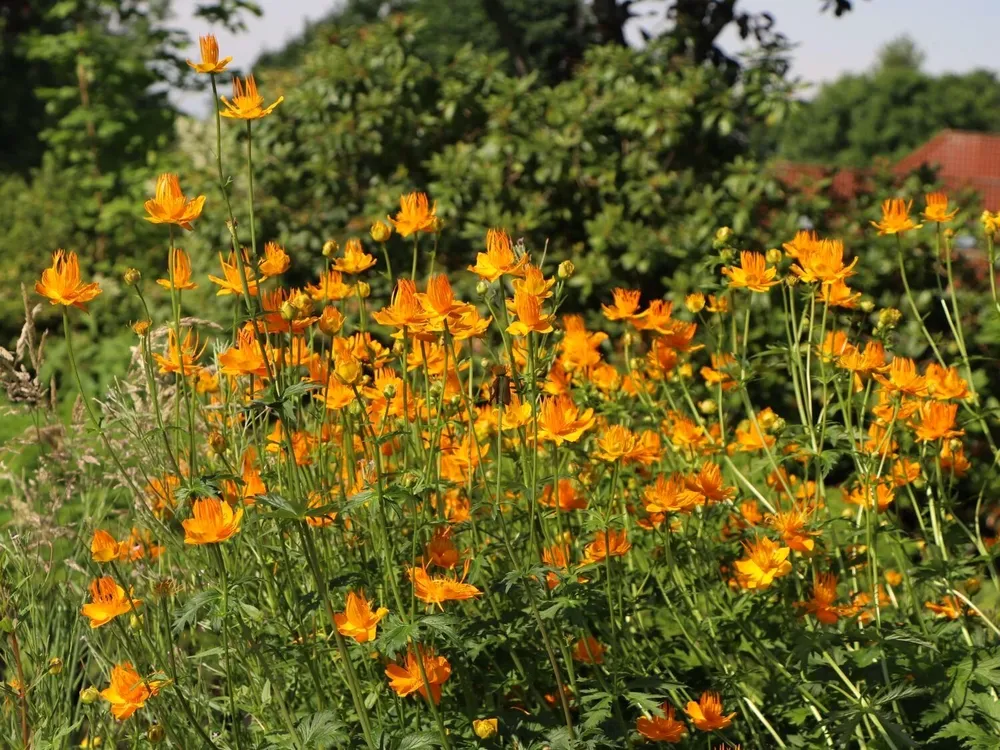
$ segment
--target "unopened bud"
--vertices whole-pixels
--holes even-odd
[[[432,219],[430,227],[430,231],[433,233],[440,233],[444,227],[444,222],[440,217],[435,215]]]
[[[770,431],[775,434],[780,433],[785,429],[786,425],[786,421],[780,417],[776,417],[771,426]]]
[[[922,476],[918,476],[912,483],[913,488],[917,490],[923,490],[926,486],[926,479]]]
[[[965,581],[964,587],[969,594],[977,594],[981,587],[981,580],[975,577],[971,577]]]
[[[289,322],[295,320],[298,314],[294,306],[290,300],[286,300],[280,305],[279,312],[282,320]]]
[[[213,431],[209,434],[208,441],[210,446],[215,453],[219,455],[223,454],[226,449],[226,438],[220,431]]]
[[[151,744],[159,744],[165,739],[165,731],[162,725],[158,724],[153,724],[147,732],[147,738]]]
[[[865,299],[861,301],[859,306],[862,311],[866,313],[870,313],[874,311],[875,306],[873,301],[869,299]]]
[[[706,303],[705,294],[698,292],[687,295],[685,298],[685,306],[690,312],[696,314],[703,310]]]
[[[133,630],[138,630],[142,628],[143,619],[141,615],[131,614],[129,621],[129,627]]]
[[[775,248],[770,248],[772,249],[768,249],[765,255],[766,262],[770,264],[777,264],[781,261],[783,256],[781,251]]]
[[[48,662],[48,673],[51,675],[58,675],[62,671],[63,667],[63,660],[58,657],[51,657]]]
[[[498,721],[495,717],[488,719],[477,719],[472,722],[474,732],[478,738],[485,740],[494,737],[498,731]]]
[[[948,446],[950,453],[955,453],[963,449],[962,443],[958,438],[953,438],[949,440]]]
[[[487,282],[480,280],[476,286],[476,291],[478,295],[483,296],[488,292],[489,286]]]
[[[733,261],[735,254],[731,249],[726,248],[721,250],[720,255],[722,261],[727,264]]]
[[[632,346],[634,342],[634,338],[631,331],[626,331],[623,337],[623,342],[624,346],[628,348]]]
[[[344,318],[341,312],[334,306],[328,305],[323,311],[318,322],[319,329],[324,333],[331,336],[339,332],[344,324]]]
[[[392,399],[396,396],[397,392],[396,386],[392,383],[389,383],[383,388],[382,393],[383,397],[388,400]]]
[[[141,337],[145,336],[148,332],[151,324],[150,320],[140,320],[130,326],[135,334]]]
[[[129,286],[133,286],[141,280],[141,273],[138,269],[129,267],[124,273],[123,276],[124,283]]]
[[[83,704],[88,705],[95,703],[99,699],[100,695],[99,690],[93,686],[89,686],[80,691],[80,699]]]
[[[718,410],[718,406],[716,402],[710,399],[706,399],[699,402],[698,406],[699,410],[702,414],[709,415],[715,414]]]
[[[770,429],[775,423],[778,418],[774,412],[769,410],[765,410],[758,415],[757,419],[760,426],[765,430]]]
[[[575,266],[571,260],[565,260],[559,264],[557,272],[559,279],[568,279],[575,273]]]
[[[322,255],[329,259],[336,255],[339,249],[339,243],[336,241],[331,239],[324,242],[322,249]]]
[[[363,299],[370,297],[371,291],[370,285],[364,281],[359,281],[357,285],[357,289],[359,297]]]
[[[885,329],[892,330],[898,326],[902,318],[902,314],[897,308],[885,308],[879,313],[877,325],[878,329]]]
[[[370,234],[373,240],[379,243],[384,243],[392,236],[392,228],[386,223],[379,220],[372,224],[370,230]]]

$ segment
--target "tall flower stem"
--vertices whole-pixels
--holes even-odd
[[[230,651],[229,632],[229,583],[224,556],[217,543],[211,546],[211,552],[219,569],[221,580],[222,614],[221,612],[222,626],[223,646],[225,661],[225,671],[230,708],[231,719],[237,748],[241,750],[243,746],[240,722],[235,700],[235,694],[232,676],[232,655]]]

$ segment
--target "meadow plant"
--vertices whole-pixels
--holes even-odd
[[[182,176],[162,174],[144,211],[164,233],[163,276],[153,285],[132,270],[124,278],[141,305],[131,378],[98,398],[86,393],[73,347],[74,322],[102,289],[82,278],[77,255],[57,250],[35,291],[62,309],[69,364],[85,409],[40,460],[47,475],[16,485],[27,499],[0,547],[5,747],[410,748],[424,747],[595,748],[660,743],[694,748],[994,747],[1000,726],[994,543],[984,517],[998,452],[986,396],[977,393],[964,313],[954,293],[949,199],[932,193],[921,216],[909,202],[887,199],[872,231],[896,242],[906,308],[879,310],[853,286],[865,263],[840,242],[804,231],[767,253],[736,250],[732,231],[721,227],[710,249],[716,282],[680,300],[642,300],[638,291],[616,288],[598,317],[559,313],[572,291],[572,263],[547,268],[545,254],[491,228],[464,271],[479,280],[474,299],[461,299],[436,265],[436,240],[446,229],[425,193],[403,195],[398,208],[371,224],[370,236],[324,245],[319,276],[300,289],[282,283],[293,263],[311,270],[313,262],[255,234],[253,124],[281,108],[281,96],[266,106],[252,76],[234,82],[232,100],[219,99],[217,79],[229,63],[209,36],[195,66],[216,93],[218,198],[185,195]],[[939,293],[959,356],[951,362],[921,319],[901,261],[915,240],[930,233],[943,271]],[[216,276],[195,279],[181,239],[198,228],[206,199],[225,204],[231,241]],[[234,205],[222,150],[223,119],[241,121],[249,203]],[[11,385],[37,392],[24,408],[43,410],[45,390],[21,364],[22,352],[3,354]],[[904,317],[916,320],[929,348],[920,363],[895,353]],[[221,312],[188,309],[184,295],[203,284],[214,284]],[[758,381],[763,371],[779,372],[786,401],[762,404]],[[986,213],[981,224],[991,263],[1000,217]],[[170,294],[170,316],[154,320],[147,294]],[[784,335],[773,341],[753,321],[776,320]],[[370,281],[380,274],[392,297],[373,299]]]

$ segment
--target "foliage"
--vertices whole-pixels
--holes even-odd
[[[961,74],[932,75],[921,69],[922,55],[911,40],[903,38],[885,46],[872,70],[858,75],[849,74],[821,86],[815,97],[802,105],[784,127],[778,140],[781,154],[792,159],[851,166],[866,166],[877,156],[895,160],[922,144],[943,128],[953,128],[992,132],[1000,130],[1000,82],[993,71],[979,70]]]

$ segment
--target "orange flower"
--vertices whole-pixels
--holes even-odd
[[[97,283],[82,284],[78,258],[75,252],[66,253],[61,248],[53,253],[51,266],[43,271],[40,280],[35,286],[36,292],[50,300],[51,304],[59,304],[65,306],[75,306],[82,310],[86,310],[84,303],[89,302],[102,292]]]
[[[464,582],[469,569],[469,561],[466,561],[462,578],[432,577],[428,574],[426,568],[409,568],[408,572],[414,587],[416,597],[422,601],[431,604],[435,604],[443,610],[442,602],[467,600],[481,595],[482,591],[473,585]]]
[[[356,238],[351,238],[347,241],[344,251],[344,257],[334,259],[334,268],[340,272],[355,275],[360,273],[374,266],[377,263],[375,257],[364,252],[361,242]]]
[[[426,293],[416,295],[428,315],[431,329],[437,331],[443,331],[445,322],[453,318],[461,315],[473,309],[471,305],[455,300],[454,292],[446,275],[438,274],[429,279]]]
[[[201,62],[197,63],[187,60],[187,64],[199,73],[208,74],[216,74],[224,72],[228,64],[232,61],[232,57],[227,57],[219,61],[219,48],[217,39],[214,35],[210,34],[199,38],[201,57]]]
[[[524,268],[523,278],[515,278],[512,282],[512,286],[515,291],[524,294],[533,296],[541,300],[547,299],[553,296],[551,289],[555,283],[555,278],[546,279],[541,269],[528,263]]]
[[[831,307],[839,307],[852,310],[856,308],[858,302],[861,298],[861,293],[855,293],[841,280],[837,280],[829,284],[823,284],[817,294],[817,300]]]
[[[240,523],[244,512],[241,507],[234,513],[228,503],[213,498],[195,500],[192,508],[193,518],[182,521],[182,525],[185,531],[185,543],[195,545],[219,543],[227,540],[240,530]]]
[[[90,628],[95,629],[109,622],[118,616],[132,611],[142,604],[141,600],[132,598],[132,591],[127,595],[122,587],[117,584],[113,578],[106,576],[92,580],[89,589],[91,602],[83,606],[80,613],[90,619]]]
[[[795,259],[799,259],[813,250],[819,242],[818,236],[816,232],[811,230],[799,230],[791,242],[783,244],[784,249],[789,258]]]
[[[417,295],[414,283],[407,279],[399,279],[391,297],[390,304],[379,311],[373,313],[373,317],[377,323],[384,326],[416,332],[426,327],[428,317]]]
[[[784,543],[791,549],[804,554],[812,553],[815,548],[815,541],[811,538],[819,533],[805,528],[810,513],[799,508],[794,507],[786,511],[780,511],[775,514],[768,514],[767,519],[772,528],[778,533]]]
[[[340,271],[332,269],[320,277],[319,285],[307,284],[305,288],[314,301],[332,302],[346,299],[354,294],[354,287],[343,282],[343,277]]]
[[[417,232],[428,233],[433,232],[437,222],[436,211],[436,203],[430,206],[427,194],[420,192],[413,192],[400,197],[400,209],[395,218],[387,217],[401,236],[405,238]]]
[[[336,627],[341,635],[352,638],[360,644],[374,640],[378,623],[388,613],[388,609],[380,606],[374,613],[363,593],[356,593],[352,591],[347,594],[344,613],[335,613],[334,618]]]
[[[880,236],[902,234],[913,229],[919,228],[923,225],[917,224],[910,219],[909,212],[912,205],[912,200],[908,203],[899,198],[882,201],[882,220],[878,222],[871,221],[872,226],[876,227]]]
[[[845,499],[848,503],[860,506],[869,510],[877,508],[879,512],[884,512],[894,501],[895,493],[893,487],[885,482],[880,482],[876,485],[866,482],[855,487]]]
[[[612,462],[620,460],[627,462],[634,456],[639,447],[638,439],[628,428],[620,425],[614,425],[607,430],[598,441],[598,448],[597,457],[605,461]]]
[[[122,546],[111,534],[106,531],[98,529],[94,533],[91,544],[91,551],[92,559],[96,562],[108,562],[118,558],[122,550]]]
[[[940,617],[943,617],[950,620],[957,620],[963,612],[964,606],[957,597],[951,596],[945,596],[940,604],[933,602],[926,602],[925,607],[933,612]]]
[[[426,547],[426,555],[431,563],[447,570],[454,569],[460,559],[460,554],[451,538],[452,529],[445,527],[438,527]]]
[[[509,235],[503,229],[489,229],[486,238],[487,253],[478,253],[476,264],[467,268],[485,281],[494,282],[504,275],[524,276],[524,265],[528,262],[528,256],[522,255],[519,259],[515,255]]]
[[[751,590],[768,588],[776,578],[786,575],[791,571],[791,565],[787,559],[791,550],[787,547],[783,547],[767,537],[757,537],[754,541],[744,543],[746,557],[733,563],[737,570],[737,581],[742,588]]]
[[[224,97],[220,97],[225,107],[220,113],[223,117],[250,121],[262,118],[268,115],[285,99],[281,96],[266,108],[262,107],[264,99],[258,92],[256,83],[253,75],[248,75],[242,84],[238,78],[233,77],[233,98],[231,102]]]
[[[594,564],[602,561],[609,557],[621,557],[627,554],[631,549],[632,545],[627,541],[627,530],[608,529],[596,533],[594,541],[586,546],[584,552],[584,564]]]
[[[473,730],[477,737],[484,740],[490,739],[496,735],[498,731],[498,719],[494,718],[488,718],[486,719],[474,719],[472,722]]]
[[[716,503],[732,499],[736,494],[736,487],[725,485],[719,465],[708,460],[701,468],[698,474],[689,478],[687,482],[689,488],[702,494],[707,502]]]
[[[574,646],[572,653],[574,659],[582,663],[589,664],[599,664],[603,663],[603,656],[606,648],[601,644],[592,636],[587,636],[586,638],[578,640]]]
[[[731,725],[732,719],[736,714],[735,712],[723,716],[722,703],[719,694],[714,692],[703,692],[697,703],[693,701],[688,702],[685,711],[691,719],[697,729],[702,731],[709,732],[725,729]]]
[[[544,487],[542,495],[539,499],[539,503],[547,507],[558,507],[559,511],[581,510],[587,508],[587,499],[580,495],[571,479],[559,478],[558,491],[553,499],[553,488],[550,483]]]
[[[538,420],[538,438],[543,441],[552,441],[558,446],[565,442],[577,442],[587,430],[591,429],[595,423],[594,411],[591,407],[586,409],[581,413],[578,407],[568,395],[545,398],[540,405]]]
[[[957,399],[962,400],[966,399],[971,395],[967,384],[955,367],[946,368],[933,362],[927,365],[925,372],[925,379],[928,396],[937,400]]]
[[[911,358],[895,357],[889,364],[887,378],[875,371],[873,376],[885,389],[891,392],[896,392],[911,396],[922,397],[926,395],[927,391],[926,379],[918,374],[915,363]]]
[[[647,513],[689,513],[698,505],[704,501],[704,497],[698,492],[688,489],[685,485],[683,478],[677,475],[668,478],[661,474],[657,478],[654,484],[643,489],[643,504]]]
[[[417,660],[412,647],[407,654],[405,667],[394,663],[386,667],[385,674],[389,679],[391,688],[402,698],[417,692],[424,698],[428,698],[427,687],[424,683]],[[418,645],[416,648],[435,704],[440,702],[443,683],[449,679],[451,672],[450,664],[445,657],[435,655],[433,650]]]
[[[922,215],[928,221],[939,223],[945,223],[949,222],[959,213],[957,208],[950,212],[948,210],[948,198],[946,194],[942,192],[933,192],[925,196],[926,200],[926,207]]]
[[[181,374],[185,376],[191,376],[201,369],[197,362],[203,353],[207,344],[202,345],[197,334],[190,329],[187,330],[183,339],[179,345],[174,329],[168,329],[167,351],[165,356],[158,353],[153,353],[154,360],[158,363],[160,373],[164,374],[169,373]]]
[[[939,401],[930,401],[924,403],[919,410],[920,422],[913,428],[919,442],[929,442],[956,437],[964,434],[964,430],[955,428],[955,421],[959,404],[951,403],[943,403]]]
[[[553,316],[541,314],[541,303],[538,298],[515,291],[513,305],[517,320],[508,326],[507,332],[516,336],[525,336],[532,331],[539,333],[550,333],[553,329],[551,322]]]
[[[101,697],[111,704],[111,713],[118,721],[124,721],[133,715],[135,711],[144,706],[146,701],[151,697],[156,696],[160,688],[167,682],[146,679],[140,676],[129,661],[113,666],[110,678],[110,685],[100,693]]]
[[[653,742],[663,742],[671,744],[676,744],[682,741],[687,731],[684,723],[675,719],[675,710],[673,706],[664,702],[660,707],[663,716],[640,717],[637,722],[636,728],[640,735]]]
[[[274,277],[283,274],[290,266],[290,258],[286,252],[281,246],[274,242],[266,242],[264,249],[265,259],[259,263],[258,270],[263,278]]]
[[[236,346],[219,355],[219,372],[228,376],[253,375],[265,379],[268,375],[268,367],[253,330],[251,323],[239,330]]]
[[[168,261],[169,267],[169,279],[157,279],[156,283],[164,288],[180,290],[191,290],[197,288],[197,284],[191,282],[191,266],[188,254],[182,248],[170,248]]]
[[[718,354],[714,353],[710,355],[711,367],[702,367],[700,373],[706,384],[710,386],[716,385],[721,386],[722,390],[727,391],[731,390],[737,386],[736,382],[728,371],[736,365],[736,361],[732,354],[726,353]]]
[[[747,251],[742,251],[740,255],[740,267],[724,267],[721,272],[729,278],[729,286],[733,288],[745,288],[754,292],[767,292],[770,288],[779,283],[776,279],[777,269],[773,267],[767,267],[765,256],[759,253]]]
[[[602,311],[607,319],[613,321],[631,321],[646,315],[648,311],[637,315],[641,294],[640,290],[627,290],[623,288],[614,288],[613,293],[613,305],[602,305]]]
[[[177,174],[163,173],[158,176],[155,189],[155,197],[145,202],[144,207],[148,215],[145,220],[155,224],[175,224],[186,230],[192,230],[191,222],[201,215],[206,198],[203,194],[189,201],[181,190]]]
[[[808,602],[798,603],[800,607],[813,616],[821,623],[829,625],[836,624],[840,616],[840,608],[834,605],[837,595],[837,577],[831,573],[818,574],[814,580],[812,597]]]
[[[228,259],[224,260],[220,252],[219,257],[220,263],[224,277],[209,275],[209,280],[221,287],[217,292],[217,296],[236,295],[240,297],[243,293],[243,286],[237,258],[234,252],[230,251]],[[251,268],[249,267],[246,252],[242,250],[243,254],[244,269],[246,274],[248,291],[251,296],[258,296],[258,282]]]
[[[839,282],[843,283],[845,279],[853,274],[853,270],[859,259],[856,256],[850,264],[845,266],[843,258],[844,248],[842,241],[838,240],[822,240],[807,251],[799,256],[799,264],[793,264],[790,270],[804,283],[822,283],[828,285]]]

